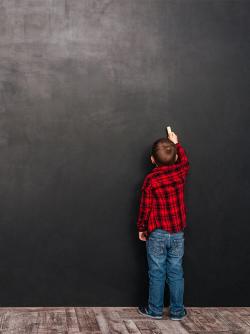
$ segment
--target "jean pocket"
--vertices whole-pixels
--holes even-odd
[[[156,239],[150,238],[152,239],[148,239],[147,246],[148,253],[149,253],[156,256],[160,256],[165,254],[165,242],[162,240]]]
[[[183,256],[184,252],[184,238],[179,238],[177,239],[173,239],[171,243],[171,247],[170,252],[171,256],[175,256],[179,257]]]

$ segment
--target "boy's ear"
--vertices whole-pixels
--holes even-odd
[[[178,154],[176,154],[175,162],[176,161],[178,160]]]
[[[154,157],[151,155],[151,160],[152,164],[156,164]]]

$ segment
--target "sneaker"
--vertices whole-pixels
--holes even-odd
[[[150,318],[157,319],[157,320],[162,319],[162,315],[157,315],[153,313],[148,311],[147,307],[141,306],[138,307],[138,312],[143,315]]]
[[[175,320],[178,321],[183,319],[187,314],[187,312],[185,308],[184,311],[182,315],[171,315],[170,313],[170,318],[171,320]]]

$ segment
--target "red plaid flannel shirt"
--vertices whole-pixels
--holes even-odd
[[[182,146],[178,142],[176,145],[178,157],[177,163],[169,166],[156,166],[145,178],[141,190],[142,191],[138,218],[137,223],[137,227],[138,231],[148,231],[148,233],[152,232],[154,229],[159,228],[163,229],[171,233],[175,233],[183,230],[186,225],[186,208],[184,200],[184,187],[189,167],[188,159]]]

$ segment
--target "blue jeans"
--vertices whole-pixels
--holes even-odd
[[[151,232],[146,242],[148,266],[149,286],[148,311],[153,314],[162,316],[164,304],[164,297],[165,281],[168,285],[170,294],[170,314],[179,316],[183,314],[184,310],[183,300],[184,288],[184,281],[182,264],[182,260],[184,253],[184,232],[173,233],[171,234],[164,230],[160,229],[156,229]]]

